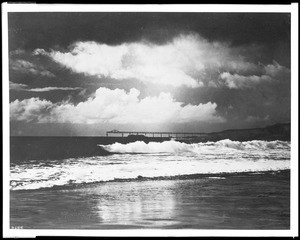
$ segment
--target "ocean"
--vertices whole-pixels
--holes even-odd
[[[183,229],[187,228],[204,229],[289,229],[290,223],[290,141],[272,141],[255,140],[251,141],[233,141],[226,139],[214,142],[182,142],[170,139],[150,139],[146,141],[128,141],[128,138],[84,137],[11,137],[10,186],[10,226],[31,229],[108,229],[131,228],[160,228]]]

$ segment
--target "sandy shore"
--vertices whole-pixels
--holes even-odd
[[[259,174],[243,174],[220,177],[193,177],[189,179],[155,180],[123,182],[111,182],[86,185],[78,188],[68,189],[57,189],[22,191],[11,191],[11,227],[21,226],[25,229],[117,229],[132,228],[136,229],[145,228],[180,229],[289,229],[290,221],[290,184],[289,171],[280,171],[282,172]]]

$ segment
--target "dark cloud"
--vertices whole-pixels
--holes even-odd
[[[176,102],[182,104],[182,109],[186,106],[213,103],[217,114],[223,122],[200,122],[194,119],[187,124],[175,123],[160,125],[144,124],[144,130],[186,131],[216,131],[228,128],[259,127],[273,123],[290,121],[290,14],[284,13],[79,13],[39,13],[8,13],[10,64],[10,103],[15,102],[14,107],[15,119],[30,119],[36,120],[42,117],[43,123],[32,123],[28,124],[13,120],[11,126],[12,134],[69,135],[75,134],[82,135],[103,134],[105,129],[109,128],[139,130],[135,124],[89,124],[47,122],[49,111],[67,101],[71,106],[86,102],[94,97],[96,90],[102,87],[109,90],[122,89],[128,92],[133,88],[139,89],[140,94],[136,99],[154,98],[163,92],[169,92]],[[116,76],[114,67],[110,74],[104,74],[111,66],[97,57],[88,65],[89,56],[84,51],[75,55],[72,51],[78,41],[89,47],[88,41],[107,44],[112,48],[122,44],[135,42],[146,49],[147,43],[158,48],[152,49],[147,56],[141,56],[135,65],[133,60],[126,62],[122,56],[122,66],[116,70],[123,70]],[[186,68],[184,54],[176,55],[178,45],[173,49],[172,40],[181,35],[187,37],[188,41],[183,41],[186,50],[193,49],[199,42],[205,51],[205,57],[199,59],[197,55],[192,55],[191,62],[203,64],[203,68],[198,68],[197,64]],[[174,85],[174,79],[182,79],[182,76],[187,77],[184,81],[189,81],[189,77],[198,84],[187,86],[179,84]],[[167,45],[168,54],[176,57],[169,61],[159,48]],[[28,111],[29,103],[39,108],[41,113]],[[167,77],[168,85],[160,85],[156,78]],[[157,68],[156,64],[158,60],[165,64],[162,68]],[[131,63],[134,71],[124,72]],[[150,75],[143,75],[148,69],[150,62],[151,68]],[[174,62],[179,71],[171,72]],[[109,58],[111,53],[107,52],[105,56]],[[50,53],[56,53],[56,59]],[[20,108],[25,112],[19,113]],[[66,53],[72,53],[66,57]],[[142,67],[141,62],[146,64]]]
[[[137,41],[143,38],[156,43],[164,43],[180,33],[184,33],[195,32],[212,41],[214,40],[227,41],[235,45],[256,44],[266,45],[269,49],[268,53],[270,58],[275,56],[281,58],[280,51],[277,50],[280,45],[285,52],[285,56],[288,52],[290,39],[290,14],[284,13],[137,13],[119,13],[115,12],[91,13],[76,12],[72,13],[36,13],[9,13],[8,16],[10,50],[44,48],[65,48],[71,43],[77,41],[91,41],[91,40],[108,44],[119,44],[125,42]],[[289,64],[288,57],[284,57],[283,59],[277,59],[281,64],[285,65]]]

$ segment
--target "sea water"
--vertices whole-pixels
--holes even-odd
[[[106,144],[93,142],[95,148],[99,149],[99,153],[92,156],[81,156],[69,158],[58,159],[48,158],[46,154],[44,158],[14,159],[10,161],[10,188],[12,191],[23,190],[30,190],[74,187],[101,182],[116,181],[127,181],[144,179],[148,180],[160,178],[165,179],[196,174],[203,175],[209,174],[209,178],[224,178],[227,173],[258,173],[285,170],[290,169],[290,141],[266,141],[258,140],[241,142],[227,139],[215,142],[195,143],[187,143],[171,140],[160,142],[147,142],[139,141],[127,143],[118,143]],[[64,144],[59,147],[63,152]]]

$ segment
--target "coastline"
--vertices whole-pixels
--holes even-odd
[[[222,177],[218,176],[214,177],[210,176],[200,177],[195,175],[189,178],[174,179],[125,181],[117,181],[89,184],[76,188],[35,190],[27,191],[11,191],[10,206],[11,216],[10,227],[21,226],[25,229],[136,229],[144,228],[151,229],[250,229],[290,229],[290,170],[283,171],[246,174],[230,174]]]

